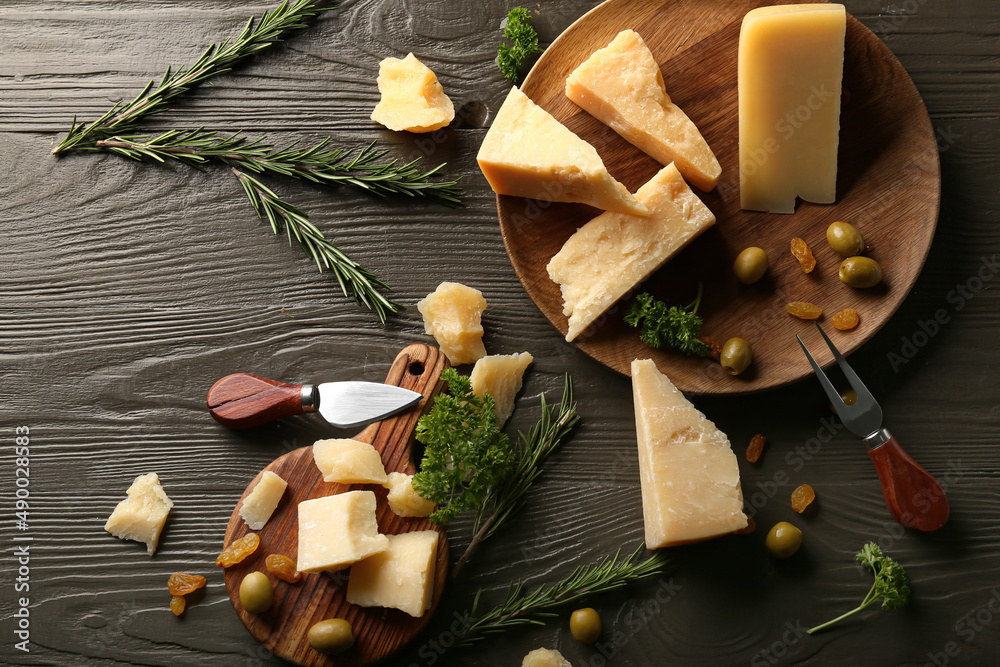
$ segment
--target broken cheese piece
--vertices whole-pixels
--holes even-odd
[[[298,506],[298,542],[297,569],[301,572],[313,572],[342,569],[358,561],[385,550],[389,543],[388,538],[378,533],[376,514],[376,499],[373,491],[351,491],[343,493],[300,502]]]
[[[660,374],[653,360],[633,360],[631,365],[646,546],[653,549],[704,540],[745,528],[748,522],[744,513],[738,463],[727,436],[692,405],[664,374]]]
[[[388,474],[385,486],[388,490],[387,498],[390,508],[398,517],[427,517],[437,508],[435,503],[420,496],[412,486],[412,476],[404,473],[393,472]]]
[[[651,212],[649,217],[643,218],[621,214],[605,213],[588,222],[569,238],[547,266],[548,275],[561,287],[564,304],[563,312],[568,318],[567,341],[572,341],[613,304],[715,222],[715,217],[685,183],[675,166],[667,165],[637,191],[636,196]]]
[[[414,617],[420,617],[430,608],[434,587],[439,533],[433,530],[423,530],[387,536],[389,546],[383,551],[352,565],[345,599],[350,603],[365,607],[381,607],[398,609]]]
[[[519,196],[554,202],[575,202],[587,204],[605,210],[641,215],[647,215],[647,209],[631,195],[626,188],[609,174],[596,150],[532,101],[517,88],[513,87],[489,129],[477,157],[478,164],[493,190],[498,194]]]
[[[470,382],[473,393],[480,398],[488,394],[494,398],[497,423],[501,429],[513,411],[515,398],[522,386],[524,372],[533,359],[531,353],[523,352],[509,355],[487,355],[477,361],[470,375]]]
[[[487,302],[479,290],[455,282],[442,282],[433,293],[418,302],[417,307],[423,318],[425,332],[433,337],[452,365],[472,363],[485,356],[486,352],[482,339],[484,332],[481,322],[481,316],[487,306]]]
[[[742,209],[794,214],[796,196],[808,202],[827,204],[835,201],[846,18],[845,6],[826,3],[762,7],[749,11],[744,17],[740,34],[738,66],[740,197]]]
[[[348,484],[386,484],[387,478],[381,457],[371,444],[351,439],[325,439],[314,442],[313,449],[314,461],[324,477],[325,482]]]
[[[381,97],[370,118],[392,130],[419,133],[431,132],[449,124],[455,116],[454,105],[444,92],[434,72],[420,62],[411,52],[404,59],[388,58],[381,61],[377,82]]]
[[[622,30],[609,45],[595,52],[566,79],[565,89],[567,97],[637,147],[664,165],[674,163],[687,181],[705,192],[715,188],[721,173],[721,166],[697,127],[679,107],[673,103],[666,91],[662,73],[649,49],[638,34],[631,30]]]
[[[240,515],[251,530],[261,530],[275,510],[287,486],[286,481],[272,471],[265,471],[261,479],[244,500],[239,511]]]
[[[545,648],[539,648],[533,650],[526,655],[522,662],[522,667],[572,667],[571,663],[563,657],[559,651]]]
[[[157,548],[159,537],[173,503],[160,485],[156,472],[137,476],[127,491],[127,497],[118,504],[105,524],[104,529],[111,534],[121,539],[133,540],[147,544],[147,554],[152,556]]]

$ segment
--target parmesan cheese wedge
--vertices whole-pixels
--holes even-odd
[[[575,202],[587,204],[600,209],[647,216],[648,212],[626,188],[609,174],[596,150],[535,104],[517,88],[513,87],[494,120],[477,156],[479,166],[494,191],[499,194],[512,195],[556,202]]]
[[[477,361],[470,375],[470,382],[474,395],[481,397],[488,394],[494,398],[497,423],[501,429],[513,411],[515,398],[522,386],[524,372],[533,359],[530,353],[524,352],[508,355],[487,355]]]
[[[437,508],[435,503],[420,496],[412,486],[412,476],[404,473],[392,472],[387,475],[387,481],[384,486],[388,489],[387,500],[391,510],[399,517],[427,517]]]
[[[377,84],[382,97],[371,115],[371,119],[392,130],[419,133],[431,132],[449,124],[455,116],[454,105],[445,93],[435,74],[411,53],[403,59],[387,58],[380,62]]]
[[[685,183],[676,167],[669,164],[638,190],[636,196],[652,213],[646,218],[607,212],[588,222],[569,238],[547,266],[548,276],[561,287],[564,304],[563,313],[568,316],[567,341],[572,341],[614,303],[715,222],[715,217]]]
[[[365,607],[382,607],[398,609],[414,617],[421,617],[430,606],[434,587],[437,550],[439,535],[436,530],[424,530],[386,536],[389,544],[385,550],[359,562],[352,566],[345,599],[350,603]]]
[[[239,513],[251,530],[261,530],[272,515],[287,487],[287,483],[278,475],[271,471],[265,471],[261,479],[243,502],[240,508]]]
[[[745,528],[748,522],[744,513],[738,463],[727,436],[692,405],[664,374],[660,373],[652,360],[634,360],[631,365],[646,546],[653,549],[704,540]]]
[[[297,569],[301,572],[333,571],[342,569],[358,561],[383,551],[389,546],[388,538],[378,532],[376,514],[376,497],[372,491],[350,491],[343,493],[300,502],[298,506],[298,542]]]
[[[652,54],[639,35],[631,30],[622,30],[609,45],[595,52],[566,79],[565,94],[575,103],[613,129],[625,139],[664,165],[674,163],[687,181],[704,191],[714,189],[721,174],[721,166],[696,126],[680,108],[672,102],[666,91],[662,73]]]
[[[472,363],[487,355],[483,340],[484,330],[481,323],[481,317],[488,304],[481,291],[456,282],[441,282],[435,291],[428,295],[417,304],[417,309],[421,313],[426,333],[433,336],[442,351],[453,365]]]
[[[156,473],[137,476],[126,492],[128,497],[119,503],[105,524],[106,531],[121,539],[138,541],[146,544],[148,555],[152,556],[157,548],[159,537],[173,503],[161,486]]]
[[[349,439],[325,439],[314,442],[313,449],[314,461],[324,477],[325,482],[349,484],[386,484],[387,477],[381,457],[371,444]]]

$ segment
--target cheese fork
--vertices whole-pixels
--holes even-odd
[[[846,404],[797,334],[796,337],[823,388],[846,428],[864,440],[879,477],[887,506],[893,518],[903,526],[927,532],[939,529],[946,523],[949,515],[949,504],[943,488],[937,480],[905,452],[896,439],[882,425],[883,413],[878,403],[817,322],[817,328],[857,396],[857,401],[852,405]]]

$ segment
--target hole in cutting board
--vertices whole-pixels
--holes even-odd
[[[408,368],[408,372],[412,374],[417,376],[422,375],[425,371],[425,365],[421,362],[417,361],[410,364]]]

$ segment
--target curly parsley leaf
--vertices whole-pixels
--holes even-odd
[[[443,526],[462,511],[479,507],[491,488],[510,474],[515,459],[507,438],[497,426],[494,400],[489,394],[478,398],[472,391],[470,379],[450,368],[443,371],[442,378],[448,385],[447,393],[437,396],[430,412],[419,420],[416,429],[416,437],[425,447],[420,471],[413,477],[413,487],[421,496],[438,504],[438,509],[430,515],[430,522]]]
[[[503,26],[503,36],[511,41],[513,45],[501,43],[498,48],[497,62],[500,70],[504,77],[515,85],[518,81],[521,68],[528,57],[543,50],[539,47],[539,39],[537,33],[530,24],[530,13],[527,8],[517,7],[510,10]]]
[[[702,290],[700,283],[698,295],[694,302],[685,307],[672,306],[668,307],[661,301],[657,301],[648,293],[638,294],[625,314],[624,321],[632,327],[641,327],[640,340],[649,347],[674,349],[690,356],[707,356],[712,350],[711,346],[700,340],[699,336],[703,320],[696,312],[701,300]]]

